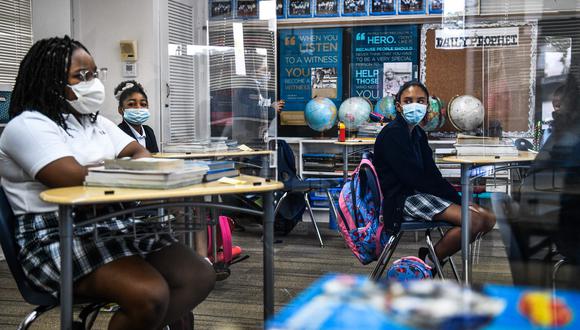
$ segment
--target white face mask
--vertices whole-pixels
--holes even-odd
[[[99,111],[103,104],[105,99],[105,89],[103,84],[97,77],[89,81],[82,81],[74,85],[68,85],[77,97],[77,100],[67,100],[72,107],[81,114],[90,114]]]

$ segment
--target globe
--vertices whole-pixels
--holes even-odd
[[[468,95],[463,95],[461,96],[457,96],[450,101],[448,109],[448,113],[450,121],[455,128],[461,131],[474,131],[483,124],[484,116],[484,108],[482,102],[474,96]]]
[[[345,124],[346,129],[351,130],[357,130],[359,126],[368,121],[371,111],[371,106],[369,102],[364,98],[360,97],[353,97],[345,100],[340,106],[338,116],[340,121]]]
[[[395,100],[393,96],[389,95],[387,95],[379,100],[376,104],[374,108],[374,111],[384,116],[388,120],[394,120],[396,116]]]
[[[439,98],[435,96],[429,97],[429,106],[427,110],[425,117],[420,125],[424,130],[429,132],[434,131],[442,127],[445,123],[445,118],[446,110],[443,101]]]
[[[304,114],[306,122],[310,128],[314,130],[319,132],[323,132],[330,129],[336,124],[337,116],[337,109],[333,101],[327,98],[321,97],[316,97],[308,102],[305,108]]]

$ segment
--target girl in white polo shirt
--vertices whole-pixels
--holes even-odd
[[[39,193],[48,188],[82,185],[89,166],[113,158],[150,156],[149,152],[110,121],[97,114],[105,98],[104,87],[97,77],[97,69],[92,57],[81,43],[66,37],[41,40],[34,44],[21,63],[10,106],[10,121],[0,137],[0,170],[1,182],[17,219],[15,234],[20,248],[19,257],[27,278],[36,286],[57,296],[59,290],[60,262],[57,207],[40,200]],[[209,294],[214,285],[215,273],[209,264],[169,235],[143,239],[121,238],[95,242],[90,230],[80,230],[73,239],[73,274],[75,295],[119,303],[120,308],[111,319],[108,329],[156,329],[179,320],[186,315]],[[128,228],[128,221],[120,219],[111,219],[98,229],[123,234]]]

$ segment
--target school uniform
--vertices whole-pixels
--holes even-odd
[[[453,203],[461,204],[460,196],[451,185],[442,176],[434,161],[432,149],[428,145],[427,135],[421,127],[415,126],[410,134],[405,119],[398,113],[395,120],[384,127],[377,137],[374,147],[374,156],[373,163],[376,168],[384,198],[382,211],[386,229],[390,231],[398,231],[401,221],[413,221],[418,220],[427,221],[432,220],[434,216],[444,211]]]
[[[82,166],[101,163],[104,159],[114,159],[133,139],[125,134],[112,122],[99,115],[94,123],[88,116],[82,116],[79,122],[74,115],[63,114],[68,129],[64,129],[49,118],[37,111],[24,111],[8,123],[0,138],[0,172],[1,182],[17,220],[15,231],[15,237],[19,247],[19,258],[26,276],[38,288],[57,296],[59,288],[60,272],[60,251],[58,217],[58,206],[46,203],[39,198],[39,194],[48,188],[35,179],[39,171],[52,162],[65,157],[73,157]],[[139,255],[143,256],[174,243],[175,239],[168,235],[136,239],[129,235],[123,238],[113,238],[103,241],[95,241],[93,237],[95,229],[100,235],[107,234],[114,236],[130,234],[132,229],[130,219],[113,219],[101,223],[95,227],[76,227],[73,239],[73,280],[76,280],[107,263],[125,256]]]
[[[128,135],[132,137],[150,152],[153,153],[158,153],[159,151],[154,132],[152,128],[146,125],[142,125],[143,130],[143,134],[139,134],[131,125],[124,121],[117,126]]]

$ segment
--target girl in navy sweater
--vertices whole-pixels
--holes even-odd
[[[457,192],[442,176],[433,159],[433,153],[428,144],[426,133],[418,124],[423,120],[428,106],[429,94],[427,88],[419,81],[410,81],[402,86],[395,98],[397,113],[396,119],[383,128],[376,140],[374,148],[374,162],[384,196],[383,213],[386,229],[396,232],[401,221],[427,221],[436,220],[445,221],[457,226],[448,231],[439,241],[435,247],[436,255],[443,261],[461,249],[461,200]],[[472,240],[480,233],[486,233],[492,229],[495,223],[495,217],[487,210],[474,204],[470,206],[471,214],[471,234]],[[419,255],[433,267],[433,261],[426,255],[426,249],[421,249]]]

